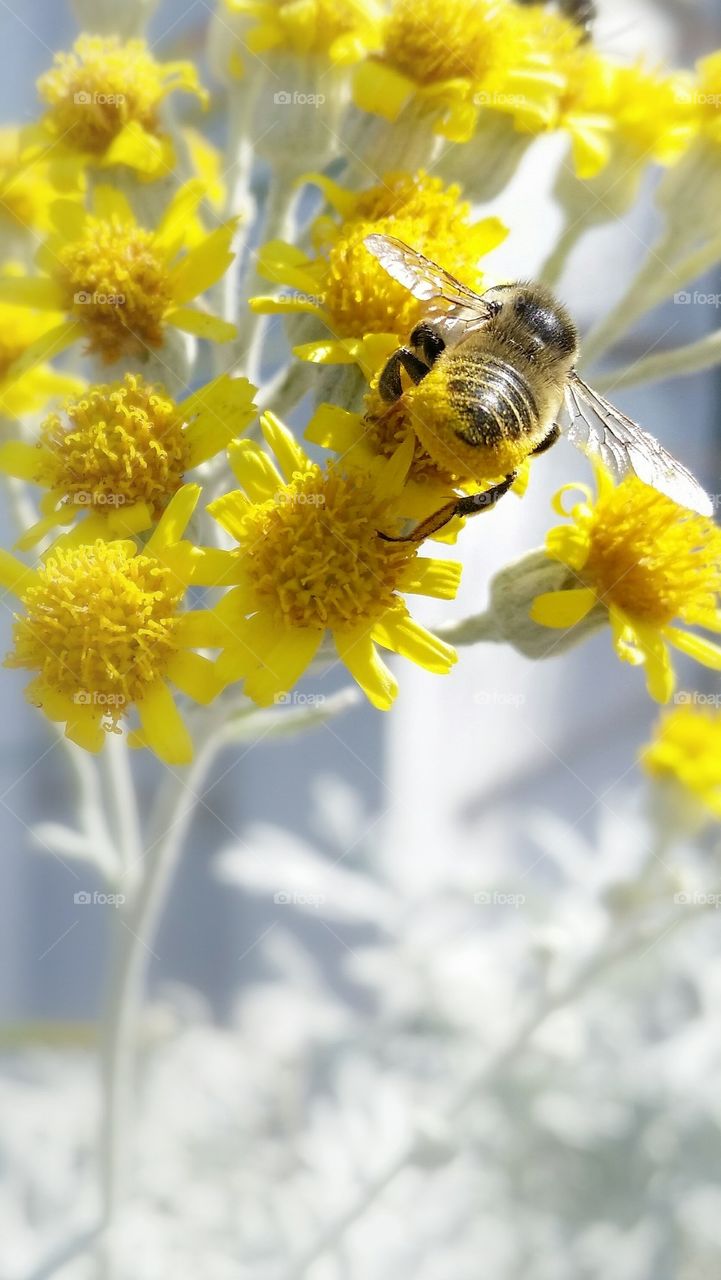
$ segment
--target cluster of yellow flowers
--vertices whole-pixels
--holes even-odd
[[[335,653],[377,708],[388,709],[398,688],[380,650],[403,655],[432,673],[448,673],[456,653],[412,618],[405,596],[455,597],[461,564],[421,553],[416,542],[385,540],[463,492],[480,492],[500,476],[469,475],[468,461],[424,425],[408,394],[390,408],[378,396],[378,371],[421,316],[421,304],[385,273],[363,244],[369,232],[395,235],[442,264],[473,290],[484,286],[480,263],[508,234],[496,217],[474,218],[458,187],[424,171],[393,171],[360,191],[317,172],[305,175],[329,207],[312,225],[303,249],[278,238],[260,246],[257,273],[283,292],[250,298],[250,315],[300,313],[309,329],[293,354],[306,364],[349,365],[365,395],[364,408],[318,404],[306,431],[312,458],[273,413],[259,415],[264,445],[244,434],[259,416],[249,379],[225,372],[175,394],[142,372],[151,358],[170,368],[169,340],[234,344],[237,325],[210,310],[204,296],[222,281],[238,249],[238,216],[217,214],[223,186],[211,149],[193,130],[168,130],[162,108],[169,94],[185,90],[203,107],[208,100],[191,63],[157,63],[143,42],[84,36],[39,81],[45,116],[0,146],[2,218],[41,241],[34,262],[8,261],[0,274],[0,409],[7,420],[48,409],[41,421],[0,444],[0,470],[42,491],[36,519],[23,529],[17,549],[43,548],[36,567],[0,552],[0,582],[20,600],[9,664],[33,673],[27,696],[74,741],[93,752],[122,728],[172,766],[189,761],[193,744],[169,686],[202,705],[239,681],[246,696],[265,706],[287,693],[315,659]],[[504,112],[524,132],[566,128],[573,139],[579,173],[595,173],[619,142],[643,155],[671,161],[696,131],[709,127],[692,80],[610,65],[552,8],[492,0],[392,0],[391,4],[224,0],[238,46],[228,53],[235,75],[245,59],[279,50],[353,68],[355,102],[394,121],[412,103],[420,103],[429,127],[458,140],[472,140],[485,110]],[[635,479],[614,485],[599,467],[597,498],[583,487],[570,524],[549,533],[547,555],[568,567],[568,585],[533,601],[531,618],[543,627],[569,629],[593,610],[604,610],[620,658],[646,667],[649,693],[663,703],[674,693],[668,646],[721,671],[721,648],[675,622],[721,632],[721,534],[711,521],[685,511]],[[80,342],[84,355],[113,378],[88,384],[49,363]],[[239,487],[224,492],[218,482],[224,456]],[[454,541],[462,524],[456,519],[438,538]],[[525,457],[515,487],[522,495],[529,476]],[[710,58],[699,72],[705,84],[718,70]],[[168,195],[169,178],[182,169],[186,178]]]

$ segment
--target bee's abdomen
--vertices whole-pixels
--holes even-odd
[[[457,434],[471,445],[492,447],[503,441],[513,441],[535,436],[539,427],[539,407],[526,378],[518,370],[498,356],[479,352],[463,361],[464,368],[453,368],[448,375],[448,391],[459,418]]]

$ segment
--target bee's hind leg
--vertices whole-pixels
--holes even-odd
[[[434,534],[456,516],[462,517],[471,516],[492,508],[511,487],[517,478],[517,472],[515,471],[506,476],[502,481],[483,492],[452,500],[419,524],[410,534],[403,536],[393,536],[380,532],[379,536],[385,541],[398,542],[419,542]]]
[[[398,400],[403,393],[400,369],[404,368],[414,383],[418,383],[429,373],[429,367],[407,347],[401,347],[392,354],[386,364],[380,376],[378,384],[378,390],[382,399],[389,402]]]
[[[532,451],[531,456],[538,456],[544,453],[555,444],[561,435],[561,429],[558,424],[554,424],[547,435]]]

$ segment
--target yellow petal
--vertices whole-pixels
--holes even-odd
[[[320,189],[326,202],[344,219],[351,217],[355,211],[358,201],[358,195],[320,173],[313,172],[302,175],[298,180],[297,185],[315,185]]]
[[[190,419],[184,433],[189,455],[188,465],[190,469],[199,465],[225,448],[246,429],[255,418],[256,408],[253,399],[256,389],[246,378],[223,374],[186,399],[181,406]]]
[[[665,705],[670,699],[675,689],[675,678],[668,651],[662,635],[653,629],[636,624],[635,628],[639,644],[644,654],[646,674],[646,682],[648,693],[656,701]]]
[[[104,166],[123,164],[135,171],[149,177],[159,174],[165,166],[166,158],[166,150],[161,139],[145,130],[139,121],[129,121],[115,137],[106,151],[103,160]]]
[[[249,308],[253,313],[265,315],[294,313],[313,314],[324,323],[328,323],[329,317],[327,312],[319,302],[305,298],[292,295],[284,296],[256,295],[247,300]]]
[[[222,343],[232,340],[237,334],[236,326],[215,316],[188,306],[180,306],[165,315],[166,323],[192,335],[211,341]]]
[[[64,311],[64,296],[59,286],[55,281],[44,276],[23,276],[21,277],[7,277],[0,279],[0,301],[15,306],[26,306],[34,309]]]
[[[193,756],[192,740],[168,687],[162,680],[154,684],[137,704],[137,708],[145,740],[150,749],[157,755],[160,760],[169,765],[184,765],[189,763]]]
[[[185,531],[199,499],[201,491],[200,486],[195,484],[185,484],[175,493],[165,510],[146,546],[147,551],[152,554],[179,541]]]
[[[721,671],[721,646],[701,636],[688,632],[669,627],[664,630],[665,639],[678,650],[701,664],[713,670]]]
[[[43,452],[37,445],[31,445],[19,440],[10,440],[0,445],[0,469],[9,475],[29,481],[34,482],[43,459]]]
[[[185,241],[188,228],[204,195],[204,183],[199,179],[192,179],[178,189],[167,205],[155,233],[154,239],[166,252],[170,258],[174,255]]]
[[[244,573],[241,557],[236,552],[219,548],[191,546],[191,565],[192,571],[190,580],[194,586],[214,587],[235,585]]]
[[[239,542],[244,536],[244,523],[245,517],[252,505],[250,499],[242,492],[237,489],[216,499],[207,506],[208,513],[234,538]]]
[[[98,753],[103,747],[107,735],[102,726],[100,713],[89,708],[79,708],[75,716],[67,721],[65,729],[65,736],[84,749],[94,754]]]
[[[116,219],[126,226],[136,223],[132,207],[127,197],[118,188],[105,184],[96,187],[93,193],[92,200],[93,211],[97,217],[106,220]]]
[[[321,403],[310,418],[305,434],[305,439],[311,443],[343,453],[344,453],[363,438],[364,428],[362,415],[350,412],[328,403]]]
[[[375,641],[433,673],[446,674],[457,661],[457,654],[453,648],[433,635],[403,611],[397,610],[390,610],[373,626],[372,635]]]
[[[168,679],[183,693],[203,705],[208,705],[223,688],[223,682],[219,677],[215,662],[189,651],[183,651],[176,654],[168,665],[166,674]]]
[[[546,550],[549,556],[577,571],[583,568],[588,558],[589,548],[589,539],[584,530],[575,525],[555,527],[549,531],[546,537]]]
[[[258,502],[263,502],[277,495],[284,487],[282,478],[269,457],[252,441],[243,440],[232,443],[228,450],[228,458],[235,477],[252,500]]]
[[[229,248],[239,220],[235,218],[208,234],[183,257],[172,270],[170,278],[173,301],[181,306],[202,294],[220,279],[235,256]]]
[[[334,631],[334,639],[339,656],[351,674],[373,705],[380,710],[388,710],[397,696],[398,686],[394,676],[379,656],[368,628],[345,631]]]
[[[178,644],[192,648],[216,648],[226,644],[229,638],[227,625],[220,619],[215,610],[198,609],[185,612],[177,619],[175,634]]]
[[[404,570],[400,585],[402,591],[414,594],[420,594],[441,599],[455,599],[460,582],[462,566],[459,562],[426,557],[416,557]]]
[[[274,414],[267,412],[261,416],[261,426],[264,437],[278,462],[282,475],[286,480],[290,480],[296,472],[306,470],[309,464],[309,459],[292,434]]]
[[[228,635],[225,642],[226,647],[218,660],[219,673],[226,683],[242,679],[264,664],[266,656],[270,653],[278,638],[278,626],[274,618],[260,611],[251,618],[231,618],[225,609],[222,615],[228,626]]]
[[[567,629],[577,624],[587,615],[597,602],[596,594],[589,588],[576,588],[572,589],[543,593],[534,599],[530,612],[531,619],[541,625],[558,629]]]
[[[24,564],[5,549],[0,548],[0,587],[15,594],[20,596],[32,586],[36,585],[38,578],[35,571]]]
[[[355,105],[361,110],[383,116],[387,120],[394,122],[415,91],[416,86],[412,80],[391,68],[371,58],[360,63],[356,69],[353,79],[352,89]]]
[[[357,343],[352,343],[354,348],[350,349],[348,340],[335,340],[331,339],[301,344],[293,347],[293,354],[300,359],[313,363],[326,364],[351,364],[356,363],[356,357]]]
[[[244,693],[259,705],[267,706],[274,702],[280,695],[288,693],[303,674],[315,656],[324,634],[323,629],[293,628],[281,634],[263,660],[246,678],[243,688]]]

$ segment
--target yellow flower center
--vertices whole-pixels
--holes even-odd
[[[390,175],[380,184],[359,197],[352,217],[344,220],[327,248],[328,266],[324,281],[324,306],[330,314],[333,332],[340,337],[379,332],[409,333],[421,317],[422,305],[404,286],[391,279],[362,242],[371,233],[394,235],[437,262],[472,288],[481,288],[482,275],[475,263],[489,248],[487,227],[469,222],[470,206],[460,199],[460,188],[456,186],[445,188],[440,180],[421,173],[414,177],[409,175]]]
[[[127,374],[123,382],[92,388],[86,395],[66,405],[63,416],[52,414],[43,423],[41,437],[45,450],[45,478],[52,489],[61,490],[70,502],[103,510],[115,510],[126,504],[145,502],[156,519],[180,486],[189,461],[181,410],[161,389],[145,383],[140,376]]]
[[[260,606],[270,610],[282,626],[340,629],[377,618],[393,605],[403,569],[417,553],[414,544],[385,542],[377,531],[394,532],[397,523],[387,501],[376,496],[372,477],[359,473],[344,474],[331,467],[326,472],[315,466],[297,476],[272,499],[247,513],[241,543],[243,559]]]
[[[632,477],[599,498],[594,508],[589,530],[590,550],[582,574],[607,606],[614,605],[632,617],[662,627],[676,617],[690,621],[700,613],[716,611],[721,590],[721,532],[710,520],[687,511]]]
[[[38,671],[41,683],[56,693],[97,706],[115,721],[161,677],[176,650],[175,639],[179,605],[184,593],[171,571],[146,555],[131,556],[121,543],[97,543],[54,552],[38,571],[39,581],[24,593],[25,615],[16,617],[13,651],[5,665]]]
[[[495,0],[446,0],[441,5],[435,0],[395,0],[386,27],[384,57],[394,67],[416,82],[425,85],[453,79],[469,79],[475,82],[481,81],[487,74],[507,64],[514,56],[513,34],[514,7]]]
[[[59,249],[56,275],[66,297],[66,307],[82,324],[89,339],[89,349],[99,354],[108,363],[124,354],[142,354],[145,348],[161,346],[163,338],[163,319],[171,304],[171,290],[167,265],[154,240],[153,233],[135,224],[124,224],[115,216],[108,219],[88,217],[81,237]]]
[[[54,66],[38,79],[39,96],[49,106],[49,114],[54,130],[64,142],[92,155],[101,155],[125,125],[132,121],[151,133],[158,133],[158,106],[166,90],[164,68],[152,59],[143,40],[132,40],[124,44],[117,37],[86,36],[79,37],[73,52],[56,53]]]

